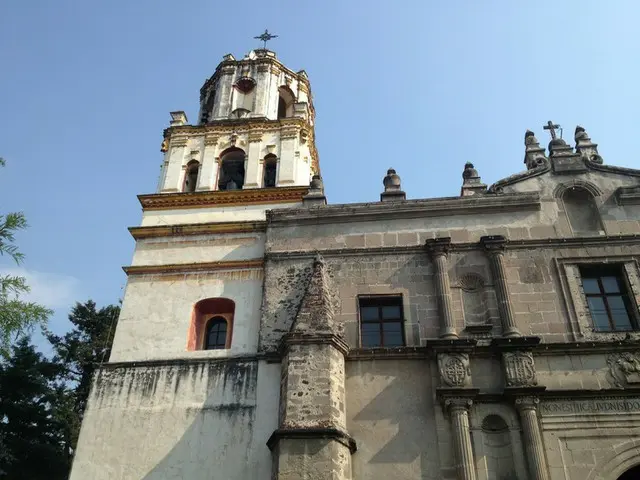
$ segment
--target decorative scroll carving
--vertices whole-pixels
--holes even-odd
[[[186,147],[188,143],[188,137],[175,137],[171,139],[171,146],[174,147]]]
[[[607,359],[607,363],[609,367],[609,373],[612,378],[613,384],[621,388],[631,385],[635,385],[640,384],[640,353],[624,352],[609,355]]]
[[[262,141],[263,133],[264,132],[258,131],[256,132],[250,132],[249,135],[249,142],[260,142]]]
[[[438,355],[438,364],[439,370],[443,383],[451,387],[463,387],[471,385],[471,376],[469,358],[468,354],[462,353],[444,353]]]
[[[509,387],[532,386],[537,385],[536,373],[533,355],[531,352],[505,352],[503,355],[503,361],[506,377],[506,383]]]
[[[205,137],[204,142],[205,146],[215,146],[220,138],[216,135],[212,135],[208,134]]]
[[[539,398],[536,396],[524,396],[516,398],[515,403],[516,409],[520,412],[527,410],[537,410],[538,406],[540,402]]]
[[[450,397],[445,400],[444,403],[445,408],[449,413],[453,413],[454,411],[459,410],[469,411],[473,404],[473,402],[470,398],[462,397]]]

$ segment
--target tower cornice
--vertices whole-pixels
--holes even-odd
[[[252,189],[206,191],[190,193],[149,194],[137,196],[144,211],[204,208],[208,207],[254,205],[289,203],[302,203],[303,198],[309,190],[309,186],[299,187],[287,187]]]

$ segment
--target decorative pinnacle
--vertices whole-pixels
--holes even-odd
[[[266,45],[268,41],[278,37],[278,35],[274,35],[268,32],[268,28],[267,30],[266,28],[264,33],[258,36],[255,36],[254,39],[258,39],[262,41],[263,41],[264,45],[263,48],[266,49]]]

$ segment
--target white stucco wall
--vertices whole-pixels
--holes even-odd
[[[271,476],[271,457],[266,441],[277,426],[279,393],[280,365],[254,361],[239,362],[187,363],[174,365],[109,369],[98,373],[87,407],[70,480],[249,480],[269,480]]]
[[[122,308],[115,335],[110,362],[138,361],[142,360],[231,356],[256,352],[257,348],[262,292],[262,269],[204,273],[131,276],[126,287]],[[187,339],[194,304],[204,298],[225,297],[235,301],[235,312],[231,348],[227,350],[186,351]]]
[[[215,222],[254,221],[261,221],[266,219],[266,210],[270,209],[289,208],[302,206],[300,202],[293,203],[287,203],[267,205],[256,205],[204,208],[185,209],[175,210],[153,210],[143,212],[143,217],[141,222],[141,226],[173,225]]]
[[[261,259],[264,255],[265,233],[249,233],[245,234],[198,235],[190,236],[154,238],[137,240],[132,265],[158,265],[205,262]]]

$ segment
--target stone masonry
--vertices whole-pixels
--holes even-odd
[[[640,476],[640,171],[607,163],[584,128],[577,126],[572,145],[554,134],[545,149],[531,130],[524,134],[524,171],[488,184],[480,176],[481,165],[463,162],[461,194],[443,198],[414,199],[402,188],[400,172],[387,170],[379,201],[351,204],[328,204],[320,169],[314,131],[315,113],[307,72],[288,69],[267,49],[253,51],[240,60],[228,54],[201,89],[199,120],[190,126],[184,112],[175,112],[162,140],[163,166],[157,193],[138,196],[143,209],[141,226],[129,228],[136,244],[121,313],[109,362],[97,369],[71,474],[71,480],[376,480],[630,480]]]

